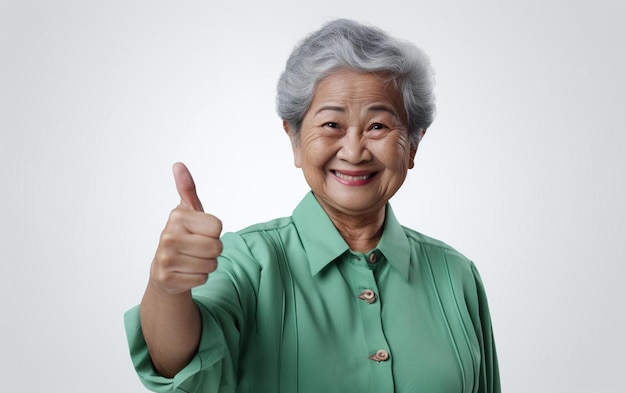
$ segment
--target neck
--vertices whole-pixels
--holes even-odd
[[[370,214],[366,216],[353,216],[328,212],[329,217],[341,235],[352,250],[358,252],[367,252],[376,247],[382,236],[385,217],[385,209],[384,207],[374,214]]]

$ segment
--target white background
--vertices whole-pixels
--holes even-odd
[[[403,224],[450,243],[477,263],[489,294],[505,392],[624,392],[625,319],[626,227],[624,169],[626,165],[626,1],[456,1],[248,1],[0,1],[0,379],[6,392],[144,392],[132,368],[123,331],[123,312],[140,301],[157,241],[168,214],[178,201],[171,174],[172,162],[185,161],[195,176],[205,208],[221,218],[227,231],[290,213],[307,189],[300,172],[293,167],[290,148],[274,109],[275,84],[290,51],[299,39],[333,17],[347,17],[376,25],[425,49],[437,72],[438,116],[419,149],[416,167],[392,203]]]

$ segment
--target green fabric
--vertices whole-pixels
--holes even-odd
[[[405,393],[500,392],[498,368],[487,302],[479,275],[473,263],[445,244],[400,226],[388,204],[382,239],[377,248],[366,254],[352,252],[310,192],[295,210],[292,217],[278,219],[223,236],[224,249],[217,271],[211,274],[206,284],[193,290],[194,298],[201,312],[203,327],[199,351],[193,360],[172,379],[160,377],[152,366],[141,331],[138,306],[129,310],[124,317],[133,364],[145,386],[157,392],[388,392]],[[372,303],[358,297],[367,288],[377,295]],[[369,359],[379,350],[387,351],[389,359],[381,361]],[[369,263],[371,253],[376,254],[376,263]]]

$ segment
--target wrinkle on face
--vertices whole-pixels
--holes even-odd
[[[340,70],[321,80],[316,87],[310,107],[303,120],[301,129],[297,136],[285,122],[285,128],[291,137],[295,164],[302,169],[306,179],[321,205],[332,216],[342,216],[379,221],[387,202],[402,185],[409,169],[414,165],[413,159],[416,152],[407,129],[407,118],[400,91],[383,75],[345,70]],[[343,175],[343,182],[336,175],[340,172],[361,174],[368,179],[361,184],[351,184]]]

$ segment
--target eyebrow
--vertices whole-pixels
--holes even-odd
[[[367,109],[368,112],[378,112],[382,111],[383,112],[387,112],[391,114],[395,117],[397,117],[400,115],[393,108],[383,104],[377,104],[369,107]]]
[[[316,115],[324,111],[330,110],[328,111],[334,111],[344,113],[346,112],[346,109],[344,107],[333,105],[325,105],[316,111]]]
[[[367,108],[367,112],[387,112],[391,114],[396,117],[398,117],[398,113],[391,107],[387,105],[383,104],[376,104]],[[335,105],[325,105],[316,111],[316,115],[324,111],[332,111],[344,113],[346,112],[346,108],[341,106]]]

